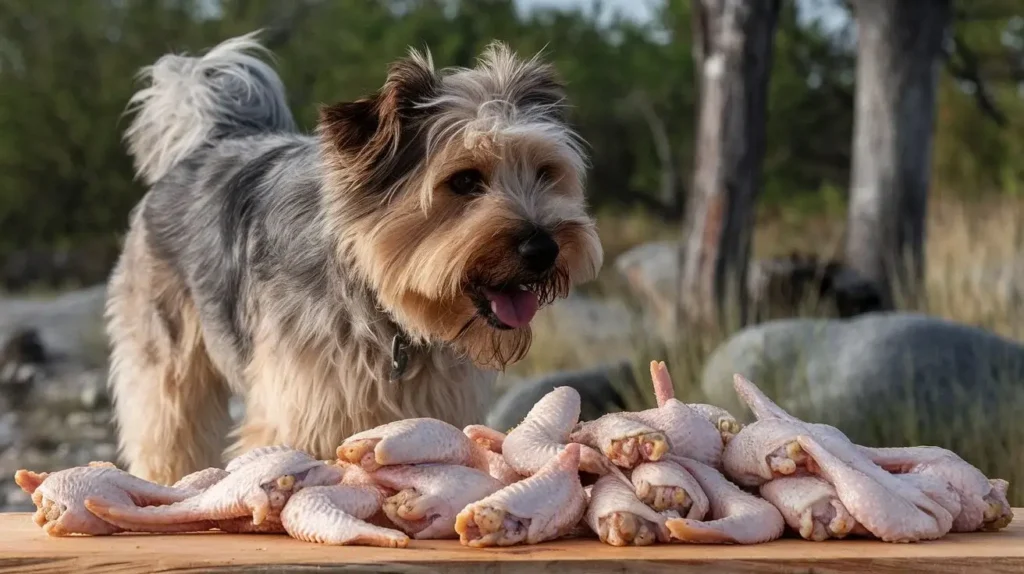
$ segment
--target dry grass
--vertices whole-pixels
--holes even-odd
[[[1018,341],[1024,341],[1024,303],[1009,290],[1009,266],[1024,264],[1021,248],[1024,244],[1024,200],[1002,197],[976,201],[936,198],[930,206],[927,249],[926,298],[915,311],[981,327]],[[573,340],[558,323],[539,317],[533,350],[510,374],[525,375],[585,367],[608,361],[612,351],[633,359],[638,380],[647,380],[646,365],[654,358],[668,361],[681,395],[693,400],[700,400],[699,381],[706,357],[723,341],[723,336],[687,334],[686,343],[673,347],[638,329],[630,349],[586,348]],[[920,421],[916,426],[900,420],[890,425],[871,424],[871,430],[849,429],[876,445],[905,445],[917,439],[952,448],[990,474],[1010,480],[1013,502],[1024,506],[1024,458],[1013,453],[1024,440],[1024,425],[1011,423],[1014,415],[994,416],[964,404],[965,422],[958,422],[953,429],[946,421]],[[811,251],[830,257],[840,247],[845,225],[843,212],[810,215],[778,210],[760,212],[753,246],[757,257],[784,254],[794,250]],[[613,268],[615,258],[633,246],[651,240],[675,238],[679,230],[638,214],[620,214],[598,218],[606,252],[606,264],[601,276],[586,292],[593,296],[619,299],[635,308]],[[1007,381],[1008,396],[1020,396],[1023,381]],[[1017,412],[1024,404],[1015,398],[1007,401],[1008,414]],[[637,406],[651,403],[651,396],[639,396]],[[818,419],[827,422],[827,413],[821,413]]]

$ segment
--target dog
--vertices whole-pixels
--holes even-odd
[[[434,417],[458,426],[482,422],[497,372],[522,358],[531,346],[531,320],[539,308],[567,295],[573,286],[595,278],[603,263],[602,247],[585,198],[586,144],[567,121],[565,84],[539,55],[525,60],[500,41],[488,46],[474,67],[435,69],[429,50],[413,50],[390,65],[383,86],[366,98],[322,106],[314,134],[299,133],[280,81],[256,32],[226,40],[201,56],[166,54],[139,74],[148,84],[133,95],[125,112],[133,116],[124,134],[137,175],[149,189],[132,211],[122,251],[110,279],[105,317],[111,344],[110,381],[122,459],[132,474],[164,484],[260,446],[283,443],[329,460],[349,434],[402,418]],[[233,430],[227,402],[234,393],[244,398],[245,416]]]

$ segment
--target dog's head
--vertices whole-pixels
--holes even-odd
[[[445,341],[464,351],[479,366],[501,367],[521,359],[532,342],[530,323],[539,307],[567,294],[572,285],[595,277],[602,264],[603,252],[584,198],[586,160],[580,140],[567,124],[563,109],[564,89],[553,69],[535,58],[524,62],[502,43],[489,46],[475,68],[435,70],[429,56],[415,52],[392,65],[382,89],[369,98],[323,107],[318,128],[331,185],[326,195],[328,217],[340,248],[377,292],[379,300],[410,335],[430,341]]]

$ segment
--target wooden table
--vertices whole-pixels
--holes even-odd
[[[941,540],[911,544],[893,544],[863,540],[831,541],[820,543],[789,539],[749,546],[677,545],[617,548],[592,540],[570,540],[502,549],[469,549],[454,541],[412,542],[408,548],[333,547],[300,542],[281,535],[232,535],[217,533],[50,538],[31,522],[29,513],[0,514],[0,573],[43,572],[312,572],[382,572],[405,573],[443,572],[531,574],[554,573],[727,572],[927,572],[934,574],[957,572],[1024,572],[1024,520],[1018,520],[999,533],[951,534]],[[1016,516],[1024,518],[1024,509],[1015,509]]]

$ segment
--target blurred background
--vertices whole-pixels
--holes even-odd
[[[144,193],[120,140],[136,71],[168,51],[197,53],[229,37],[262,27],[301,127],[313,128],[319,104],[362,97],[381,85],[387,64],[411,47],[429,47],[438,66],[471,66],[484,44],[499,38],[528,56],[543,49],[568,84],[572,124],[591,145],[590,197],[606,252],[602,276],[538,315],[531,354],[500,376],[501,396],[487,422],[503,430],[517,422],[537,398],[555,385],[570,384],[582,391],[587,416],[651,403],[648,361],[667,360],[681,399],[718,403],[745,417],[731,390],[732,372],[743,372],[797,415],[837,425],[864,445],[935,444],[952,448],[990,475],[1010,479],[1014,505],[1024,505],[1024,418],[1024,254],[1024,0],[617,0],[0,0],[0,445],[0,511],[31,506],[9,478],[17,468],[48,470],[116,457],[105,378],[107,344],[102,325],[105,280],[118,254],[130,210]]]

